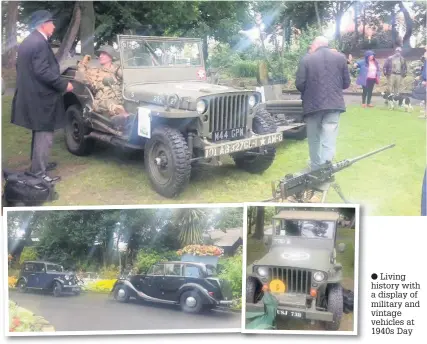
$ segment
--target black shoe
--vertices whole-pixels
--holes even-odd
[[[56,169],[58,164],[55,162],[51,162],[47,164],[46,171],[51,171]]]

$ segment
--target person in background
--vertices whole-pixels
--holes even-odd
[[[427,180],[426,182],[427,174],[427,168],[426,168],[423,181],[422,187],[422,191],[421,208],[421,216],[427,216],[427,202],[426,198],[427,188]]]
[[[407,66],[406,61],[402,55],[402,48],[397,47],[394,55],[386,59],[383,69],[384,74],[387,78],[388,91],[393,94],[398,95],[400,91],[401,87],[402,80],[406,77],[407,73]]]
[[[362,94],[362,108],[370,107],[374,107],[371,102],[373,91],[375,84],[379,84],[380,76],[380,67],[378,62],[375,58],[375,53],[369,50],[365,52],[365,58],[354,63],[354,67],[360,69],[356,84],[362,86],[363,91]]]

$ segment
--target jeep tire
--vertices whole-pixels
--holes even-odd
[[[89,134],[90,130],[83,122],[82,111],[78,105],[72,105],[66,109],[65,117],[66,115],[65,133],[66,145],[68,150],[73,154],[78,156],[82,156],[89,155],[93,150],[95,145],[95,141],[84,137],[85,135]]]
[[[246,288],[246,303],[256,303],[257,299],[258,299],[257,290],[257,283],[256,279],[252,277],[248,277],[247,279]]]
[[[57,281],[55,281],[53,285],[53,296],[56,297],[60,297],[62,293],[62,288],[63,290],[61,283]]]
[[[198,313],[202,311],[203,307],[202,299],[196,290],[192,290],[191,291],[187,291],[182,294],[180,298],[180,305],[182,310],[187,313]]]
[[[307,137],[307,129],[306,125],[304,125],[294,129],[288,130],[283,133],[284,137],[284,138],[288,139],[301,140],[305,140]]]
[[[325,322],[325,326],[326,330],[331,331],[335,331],[339,330],[342,316],[343,316],[343,292],[341,284],[334,284],[329,287],[327,298],[327,311],[333,314],[333,322]]]
[[[184,190],[187,186],[189,182],[191,173],[191,157],[186,140],[180,131],[166,126],[161,126],[154,129],[151,137],[145,145],[144,154],[144,163],[151,183],[156,192],[167,198],[173,198]]]
[[[27,284],[24,279],[20,279],[17,284],[17,286],[18,292],[23,293],[25,293],[27,290]]]
[[[276,150],[274,146],[269,145],[250,150],[253,152],[258,152],[264,149],[264,154],[256,155],[248,155],[243,152],[233,155],[233,158],[237,167],[251,173],[257,174],[263,172],[269,168],[275,159]],[[270,115],[266,110],[262,109],[257,111],[253,121],[253,131],[257,134],[265,134],[276,133],[277,127]]]
[[[119,285],[115,287],[114,292],[114,299],[119,302],[126,303],[128,302],[130,298],[130,294],[127,287],[123,285]]]

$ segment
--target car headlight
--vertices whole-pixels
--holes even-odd
[[[249,97],[249,99],[248,103],[251,108],[253,108],[257,103],[257,97],[253,95]]]
[[[66,275],[65,276],[65,280],[67,280],[67,282],[70,278],[70,276]]]
[[[197,102],[197,111],[199,114],[203,114],[207,109],[207,105],[205,101],[203,100],[201,100]]]
[[[316,282],[320,282],[324,280],[326,276],[325,275],[323,272],[317,272],[315,273],[314,273],[313,277]]]
[[[256,271],[257,271],[257,272],[260,276],[265,277],[268,275],[268,269],[265,267],[258,267]]]

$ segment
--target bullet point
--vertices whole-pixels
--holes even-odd
[[[375,280],[379,277],[378,276],[376,273],[373,273],[371,276],[372,279]]]

